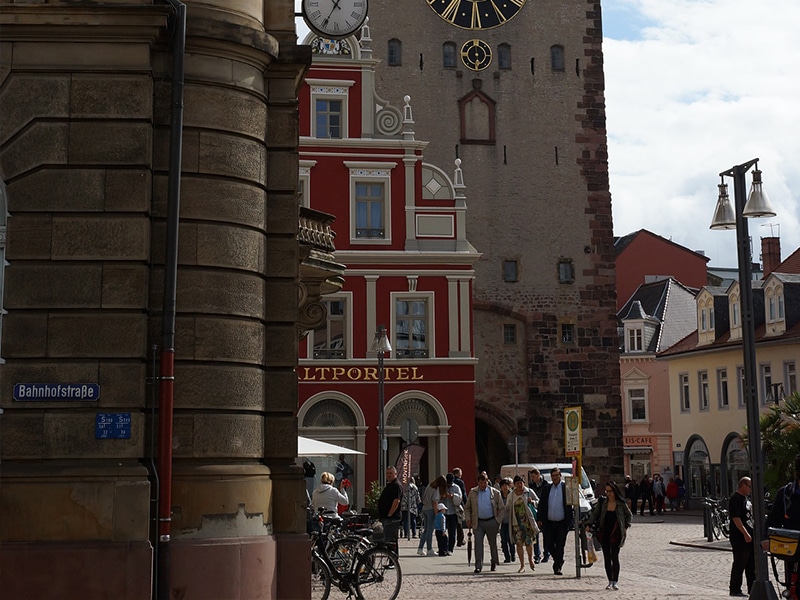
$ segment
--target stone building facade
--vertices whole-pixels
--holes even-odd
[[[528,442],[520,454],[520,461],[554,460],[564,456],[563,407],[583,406],[584,462],[592,477],[621,474],[623,463],[612,219],[608,176],[600,2],[589,0],[522,0],[514,2],[421,0],[371,0],[369,24],[375,56],[383,61],[377,70],[378,87],[387,98],[412,96],[417,126],[432,141],[426,153],[430,160],[443,165],[457,157],[470,165],[470,199],[466,235],[482,255],[475,268],[474,307],[476,358],[476,469],[499,472],[499,465],[516,459],[508,442],[518,435]]]
[[[302,473],[296,466],[298,280],[301,269],[297,204],[298,141],[297,90],[310,60],[309,48],[297,46],[292,0],[232,1],[27,2],[2,0],[0,4],[0,187],[4,259],[0,407],[0,588],[8,598],[65,598],[151,599],[154,578],[171,598],[308,598],[309,581],[296,566],[309,561]],[[158,403],[158,356],[164,357],[161,317],[170,311],[164,289],[171,194],[170,163],[177,142],[170,134],[177,104],[172,95],[178,57],[183,56],[182,138],[176,152],[182,163],[174,355],[174,398],[172,479],[171,510],[171,542],[158,543],[154,528],[158,490],[152,467]],[[185,54],[178,44],[181,6],[187,7]],[[91,390],[91,397],[71,395],[74,389]],[[106,418],[120,427],[109,433]]]

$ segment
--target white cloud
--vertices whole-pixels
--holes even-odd
[[[605,40],[604,45],[611,187],[616,235],[622,235],[644,228],[696,250],[704,250],[714,266],[736,266],[735,232],[713,232],[708,229],[717,196],[718,173],[758,156],[765,189],[778,215],[770,220],[750,220],[750,232],[755,241],[754,258],[759,259],[760,237],[780,234],[783,258],[800,246],[800,211],[797,204],[800,179],[800,41],[795,28],[800,19],[800,3],[795,0],[766,0],[757,4],[741,0],[608,0],[603,3]]]

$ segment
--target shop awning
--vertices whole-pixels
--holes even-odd
[[[637,446],[633,447],[624,447],[624,454],[647,454],[653,452],[653,448],[650,446]]]
[[[298,456],[322,456],[344,454],[352,454],[363,455],[364,453],[341,446],[308,438],[302,436],[298,436]]]

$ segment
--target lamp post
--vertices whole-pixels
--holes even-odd
[[[380,325],[376,332],[372,350],[377,353],[378,361],[378,424],[379,446],[379,455],[378,476],[381,489],[385,487],[386,481],[385,476],[385,472],[387,465],[387,443],[385,434],[384,405],[384,383],[385,379],[384,362],[385,354],[393,350],[388,339],[384,325]]]
[[[757,600],[778,599],[768,575],[767,558],[760,545],[765,538],[765,510],[763,486],[764,478],[760,426],[760,413],[757,392],[755,334],[752,282],[752,258],[747,218],[776,216],[762,190],[761,173],[757,165],[757,158],[720,173],[719,197],[710,229],[736,229],[738,264],[741,303],[744,374],[743,391],[747,417],[749,451],[752,470],[751,478],[753,484],[751,489],[754,529],[755,579],[748,598]],[[746,173],[755,165],[751,190],[745,205]],[[731,177],[734,181],[734,208],[730,204],[725,177]]]

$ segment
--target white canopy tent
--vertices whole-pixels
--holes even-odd
[[[343,454],[360,455],[364,455],[365,453],[354,450],[341,446],[308,438],[302,436],[298,436],[298,456],[323,456]]]

